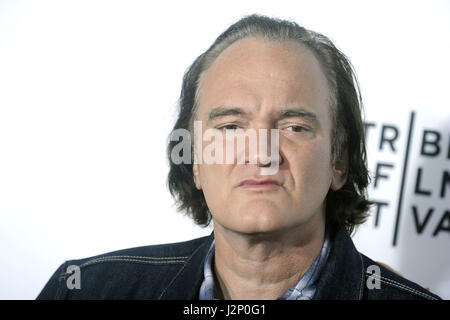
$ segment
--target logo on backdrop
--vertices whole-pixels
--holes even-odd
[[[450,178],[450,136],[449,127],[444,129],[438,128],[419,128],[416,124],[416,112],[412,111],[409,116],[408,126],[405,132],[401,132],[400,127],[395,124],[369,121],[365,123],[367,144],[372,147],[373,139],[377,142],[377,156],[372,173],[372,190],[382,189],[391,178],[397,169],[401,173],[397,193],[386,199],[371,199],[375,204],[374,228],[379,227],[384,216],[389,210],[395,214],[395,223],[392,238],[392,245],[396,247],[402,219],[411,219],[415,228],[415,232],[419,235],[427,234],[433,238],[450,235]],[[388,153],[401,154],[403,160],[397,163],[384,160],[383,154]],[[426,199],[432,199],[434,204],[425,208],[420,203]],[[403,146],[398,145],[402,134],[407,135]],[[413,145],[419,145],[418,152],[411,153]],[[379,135],[375,136],[372,132],[379,130]],[[412,190],[412,194],[406,194],[406,190]]]

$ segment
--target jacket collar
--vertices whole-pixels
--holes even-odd
[[[158,299],[183,300],[191,300],[198,299],[199,290],[204,277],[203,268],[208,250],[214,238],[214,236],[212,232],[198,247],[194,249],[192,253],[181,268],[160,295]]]
[[[336,233],[332,239],[332,243],[328,260],[320,275],[314,300],[328,300],[332,299],[341,300],[361,300],[363,297],[363,293],[365,276],[362,258],[360,254],[356,249],[346,229],[342,228]]]
[[[315,296],[313,300],[328,300],[332,299],[343,300],[361,300],[363,296],[364,282],[364,274],[362,258],[356,249],[346,229],[343,228],[331,236],[331,246],[329,255],[326,263],[319,277]],[[203,268],[208,250],[214,237],[212,232],[200,246],[195,249],[181,269],[177,273],[160,295],[158,299],[198,299],[198,295],[203,278]]]

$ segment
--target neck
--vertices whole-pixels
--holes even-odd
[[[297,226],[287,230],[269,233],[247,234],[239,233],[225,228],[219,224],[215,224],[215,257],[214,262],[216,277],[216,286],[220,298],[227,299],[276,299],[298,282],[301,277],[310,267],[320,252],[324,240],[325,222],[314,225],[305,225]]]

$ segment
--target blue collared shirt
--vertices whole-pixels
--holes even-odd
[[[328,257],[329,251],[329,244],[330,242],[328,233],[326,233],[325,239],[320,253],[311,266],[295,285],[285,292],[278,300],[311,300],[315,293],[318,276],[324,265]],[[216,292],[214,282],[214,278],[212,270],[212,265],[215,249],[215,242],[214,239],[208,251],[204,266],[204,279],[201,286],[199,296],[199,300],[217,300]]]

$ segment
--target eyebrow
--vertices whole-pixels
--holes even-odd
[[[242,109],[237,107],[230,107],[232,108],[224,107],[216,107],[218,108],[213,108],[210,112],[208,117],[208,121],[211,121],[217,118],[228,116],[237,115],[245,115],[249,114]]]
[[[317,116],[312,112],[306,110],[302,108],[296,108],[292,109],[285,109],[280,111],[280,121],[281,119],[290,118],[304,118],[309,121],[318,124],[319,122]]]
[[[302,108],[290,108],[288,109],[284,109],[279,112],[279,120],[290,118],[303,118],[313,123],[318,124],[319,122],[317,116],[312,112],[306,110]],[[221,117],[239,115],[237,116],[248,115],[248,113],[241,108],[237,107],[216,107],[211,110],[208,117],[208,122],[209,122]]]

